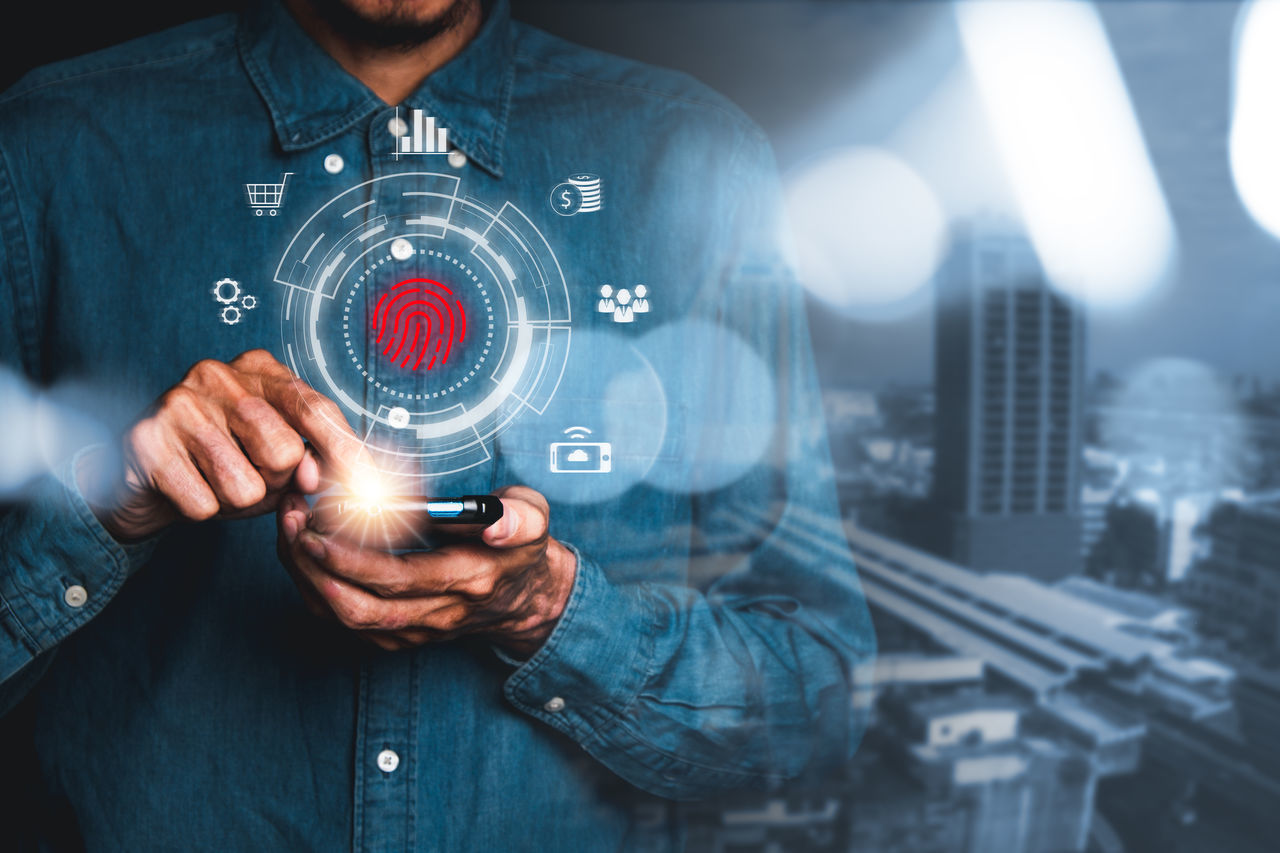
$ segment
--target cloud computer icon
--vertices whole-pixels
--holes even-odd
[[[610,443],[585,441],[591,435],[591,430],[584,427],[571,427],[563,431],[570,441],[555,442],[550,445],[550,472],[555,473],[609,473],[612,468],[612,449]]]

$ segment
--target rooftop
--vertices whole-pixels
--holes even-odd
[[[1142,720],[1133,714],[1091,699],[1087,701],[1069,691],[1065,691],[1042,705],[1043,710],[1072,729],[1087,735],[1100,746],[1145,736],[1146,727]]]
[[[958,655],[976,658],[1041,700],[1048,700],[1087,672],[1128,681],[1133,687],[1160,691],[1179,685],[1189,690],[1174,690],[1185,700],[1198,691],[1209,705],[1220,707],[1222,684],[1231,670],[1200,664],[1190,668],[1178,655],[1177,641],[1155,633],[1131,633],[1135,621],[1130,612],[1083,598],[1020,575],[982,574],[847,523],[841,529],[833,529],[829,519],[803,509],[791,509],[785,523],[776,526],[767,508],[739,507],[730,520],[757,535],[772,534],[775,546],[805,561],[825,552],[838,557],[847,543],[856,560],[860,584],[869,602],[930,636],[934,641]],[[1135,680],[1144,672],[1162,674],[1164,678]],[[1161,683],[1176,678],[1178,685]]]
[[[1132,619],[1148,622],[1162,621],[1168,618],[1170,610],[1184,616],[1187,612],[1185,608],[1140,592],[1117,589],[1086,577],[1071,577],[1055,583],[1056,588],[1080,599],[1115,611]]]
[[[876,686],[896,684],[953,684],[957,682],[979,682],[983,681],[985,665],[980,658],[956,655],[929,655],[918,653],[887,653],[876,657],[870,683]]]
[[[942,716],[980,711],[1000,711],[1021,712],[1026,709],[1026,704],[1015,697],[1005,695],[970,691],[930,697],[908,702],[907,706],[911,714],[919,719],[929,719]]]

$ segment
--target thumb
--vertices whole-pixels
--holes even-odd
[[[502,518],[484,530],[482,536],[483,543],[496,548],[517,548],[540,541],[547,536],[549,527],[549,509],[546,499],[536,491],[523,486],[514,486],[499,490],[496,494],[502,501],[504,513]]]

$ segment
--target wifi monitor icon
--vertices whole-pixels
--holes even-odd
[[[589,441],[592,431],[585,427],[575,426],[562,431],[568,441],[554,442],[550,445],[550,472],[559,474],[608,473],[612,470],[612,448],[610,443]]]

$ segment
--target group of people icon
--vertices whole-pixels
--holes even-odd
[[[600,298],[597,304],[597,312],[612,315],[614,323],[633,323],[636,315],[650,312],[650,304],[647,298],[648,288],[642,284],[635,287],[634,294],[626,288],[620,288],[615,292],[611,285],[605,284],[600,289]]]

